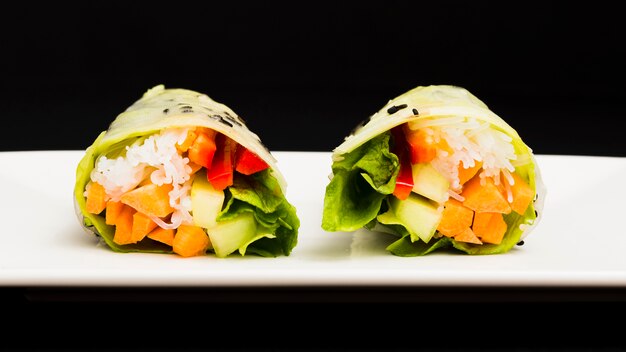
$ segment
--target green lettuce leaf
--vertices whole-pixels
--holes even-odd
[[[383,133],[351,152],[345,155],[343,160],[334,162],[332,166],[334,176],[327,186],[325,194],[322,224],[322,228],[328,231],[352,231],[363,227],[375,218],[380,210],[383,199],[393,192],[399,167],[398,157],[389,151],[390,133]]]
[[[239,252],[243,255],[246,251],[264,256],[277,256],[281,254],[289,255],[297,243],[297,231],[300,225],[295,208],[284,198],[279,184],[266,169],[265,171],[248,176],[235,173],[234,184],[228,188],[228,199],[223,209],[217,217],[218,222],[235,219],[240,215],[247,212],[252,213],[257,223],[257,233],[252,241],[242,241],[239,247]]]

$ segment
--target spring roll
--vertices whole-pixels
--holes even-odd
[[[213,253],[218,257],[225,257],[237,251],[242,255],[249,253],[265,256],[289,255],[297,243],[299,223],[295,207],[286,200],[286,182],[278,168],[276,160],[262,143],[259,137],[248,129],[242,118],[225,105],[215,102],[205,94],[183,89],[166,89],[162,84],[147,91],[142,97],[114,119],[107,130],[102,132],[87,150],[77,167],[74,194],[76,213],[81,224],[88,232],[96,235],[113,250],[119,252],[141,252],[174,253],[184,257],[203,255]]]
[[[506,252],[519,243],[538,225],[546,192],[534,154],[511,126],[493,112],[480,100],[465,89],[457,86],[420,86],[390,101],[383,108],[361,124],[332,153],[332,173],[325,192],[322,226],[325,231],[354,231],[361,228],[393,234],[396,238],[386,249],[397,256],[414,256],[423,255],[441,248],[453,248],[469,254],[493,254]]]

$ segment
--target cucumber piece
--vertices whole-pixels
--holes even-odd
[[[406,200],[400,200],[395,197],[389,197],[391,210],[400,224],[404,226],[411,235],[411,241],[414,242],[420,239],[426,243],[428,243],[435,233],[438,225],[442,217],[442,207],[426,198],[412,192]]]
[[[249,212],[245,212],[233,219],[219,222],[214,227],[207,229],[213,248],[217,257],[225,257],[254,240],[257,236],[257,224],[253,214]]]
[[[194,178],[191,189],[191,196],[193,220],[195,225],[204,228],[209,228],[214,226],[217,224],[216,219],[222,208],[225,197],[224,192],[214,188],[208,180],[205,172],[198,172]]]
[[[444,203],[448,197],[447,193],[451,184],[429,163],[412,164],[412,170],[414,185],[412,191],[427,198],[439,203]]]

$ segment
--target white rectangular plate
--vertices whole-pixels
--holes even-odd
[[[268,258],[236,255],[222,259],[211,256],[184,258],[175,255],[113,252],[81,228],[75,214],[72,197],[76,167],[83,151],[44,151],[40,152],[0,152],[0,286],[150,286],[169,287],[270,286],[349,286],[353,285],[386,286],[535,286],[626,287],[626,186],[626,158],[543,155],[536,156],[548,191],[543,217],[536,229],[527,237],[523,246],[517,246],[507,253],[498,255],[472,256],[447,252],[407,258],[393,256],[384,249],[394,237],[360,230],[354,233],[328,233],[320,228],[324,193],[330,172],[331,158],[329,152],[274,152],[288,183],[287,197],[296,206],[301,222],[298,244],[289,257]]]

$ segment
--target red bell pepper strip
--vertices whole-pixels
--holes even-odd
[[[266,169],[270,166],[264,161],[256,154],[252,152],[246,148],[238,144],[237,150],[236,165],[236,171],[245,175],[250,175]]]
[[[399,126],[392,129],[393,143],[392,152],[398,156],[400,164],[399,172],[396,179],[396,183],[393,195],[397,197],[398,199],[403,200],[407,199],[413,188],[414,184],[411,164],[408,147],[402,128]]]
[[[207,170],[207,178],[213,187],[218,190],[223,190],[227,187],[233,185],[234,162],[236,151],[237,143],[226,136],[222,134],[218,134],[215,139],[217,150],[212,160],[211,166]]]

